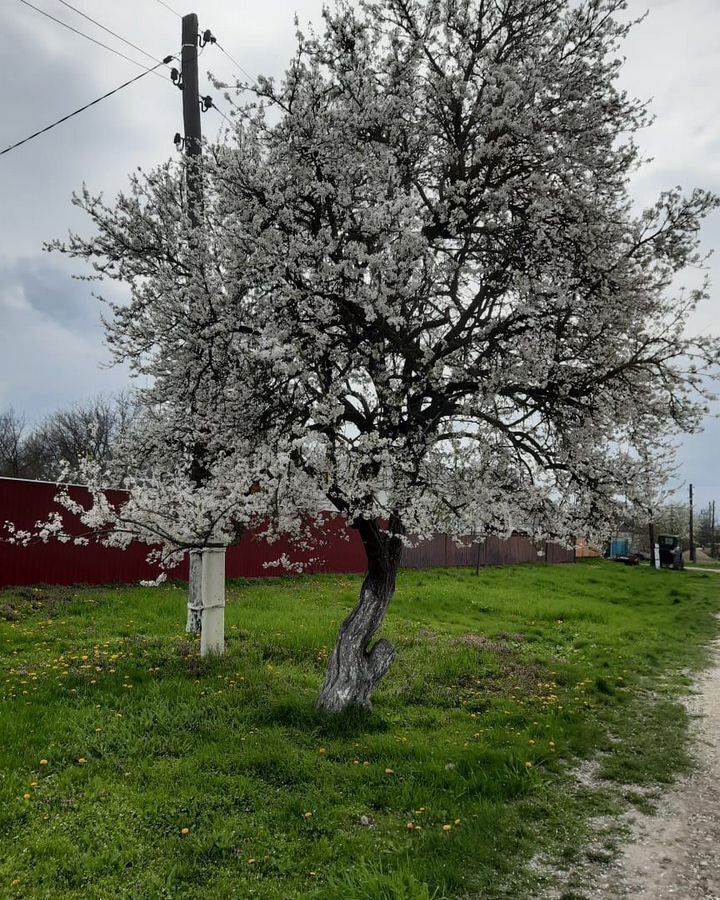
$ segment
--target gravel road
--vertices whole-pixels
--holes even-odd
[[[696,765],[693,773],[679,780],[660,801],[655,815],[633,814],[632,836],[618,859],[609,865],[595,867],[584,875],[585,886],[581,894],[589,900],[618,900],[623,897],[643,900],[720,900],[720,640],[714,646],[715,664],[698,678],[694,691],[685,702],[693,721],[691,727]]]

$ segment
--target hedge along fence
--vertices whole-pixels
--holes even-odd
[[[55,585],[135,583],[157,577],[158,568],[146,562],[149,546],[136,542],[125,550],[106,547],[91,540],[85,547],[56,541],[19,546],[0,541],[0,587],[33,585],[42,583]],[[269,564],[285,552],[291,560],[304,563],[308,573],[363,573],[367,567],[360,536],[339,516],[329,516],[323,534],[318,536],[317,546],[309,551],[297,551],[288,539],[282,539],[270,545],[253,533],[247,533],[238,545],[227,549],[226,572],[228,578],[258,578],[288,574],[284,569]],[[464,547],[444,535],[439,535],[404,551],[402,565],[409,568],[450,567],[484,565],[506,565],[544,560],[553,563],[574,562],[574,552],[552,544],[536,547],[523,535],[514,535],[507,541],[492,537],[479,544],[469,537]],[[63,513],[68,533],[86,534],[84,526],[53,500],[59,489],[54,483],[0,478],[0,528],[8,520],[21,529],[33,529],[36,521],[46,519],[50,511]],[[188,580],[188,559],[166,573],[169,579]],[[73,500],[85,505],[90,503],[87,489],[72,485],[68,490]],[[122,502],[124,491],[107,491],[110,502]]]

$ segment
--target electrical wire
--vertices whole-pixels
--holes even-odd
[[[14,149],[43,134],[55,127],[123,89],[124,88],[153,72],[165,63],[160,61],[155,67],[146,69],[145,71],[78,109],[36,132],[0,151],[0,156]]]
[[[215,44],[221,51],[236,67],[236,68],[246,76],[254,83],[257,80],[238,62],[223,48],[217,40],[215,40]]]
[[[157,0],[157,2],[179,18],[182,19],[182,17],[179,13],[166,3],[161,0]]]
[[[29,2],[29,0],[20,0],[20,2],[73,32],[85,38],[95,44],[105,49],[143,69],[148,71],[144,64],[105,44],[66,23],[47,12]],[[157,77],[165,79],[159,72],[155,72],[156,66],[152,70]]]
[[[211,103],[210,108],[215,110],[231,127],[234,127],[234,122],[219,108],[217,106],[214,101],[210,98]]]
[[[103,25],[95,19],[65,0],[57,0],[62,4],[76,13],[119,40],[153,60],[155,62],[161,62],[157,57]]]

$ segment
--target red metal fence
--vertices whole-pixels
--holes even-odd
[[[0,586],[44,584],[93,584],[132,583],[157,577],[158,569],[146,562],[148,546],[134,543],[126,550],[108,548],[92,541],[86,546],[58,542],[34,543],[26,547],[9,544],[2,540],[4,529],[0,536]],[[228,549],[226,563],[227,577],[266,577],[286,573],[282,569],[266,566],[285,552],[294,561],[303,562],[308,573],[357,573],[365,571],[365,555],[359,535],[338,516],[330,517],[321,539],[312,551],[297,552],[286,538],[270,545],[251,532],[246,534],[239,545]],[[574,562],[574,552],[550,544],[536,549],[524,535],[513,535],[507,542],[491,537],[481,544],[471,543],[459,548],[453,540],[443,535],[439,535],[404,552],[402,565],[409,568],[498,565],[538,561],[538,549],[546,553],[542,560],[553,563]],[[37,521],[46,519],[51,511],[62,511],[68,532],[78,535],[84,533],[84,527],[53,500],[58,487],[51,483],[0,478],[0,530],[8,520],[20,529],[32,530]],[[188,580],[187,561],[167,573],[169,578]],[[83,487],[70,487],[70,496],[78,502],[88,504],[88,493]],[[109,499],[121,501],[123,491],[110,491]]]

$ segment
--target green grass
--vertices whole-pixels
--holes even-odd
[[[688,683],[685,669],[705,663],[707,642],[719,631],[720,581],[712,574],[661,572],[593,562],[569,567],[530,567],[402,573],[384,633],[398,645],[398,660],[376,696],[373,713],[328,718],[315,713],[314,704],[338,625],[356,599],[359,578],[328,576],[229,584],[226,657],[200,661],[196,642],[183,635],[185,597],[180,585],[160,588],[23,589],[0,592],[0,898],[47,898],[217,898],[397,900],[534,897],[541,875],[526,866],[536,853],[567,860],[579,851],[589,817],[618,808],[612,791],[577,788],[569,772],[580,759],[598,757],[603,775],[631,797],[632,786],[668,782],[687,764],[684,710],[677,698]]]

